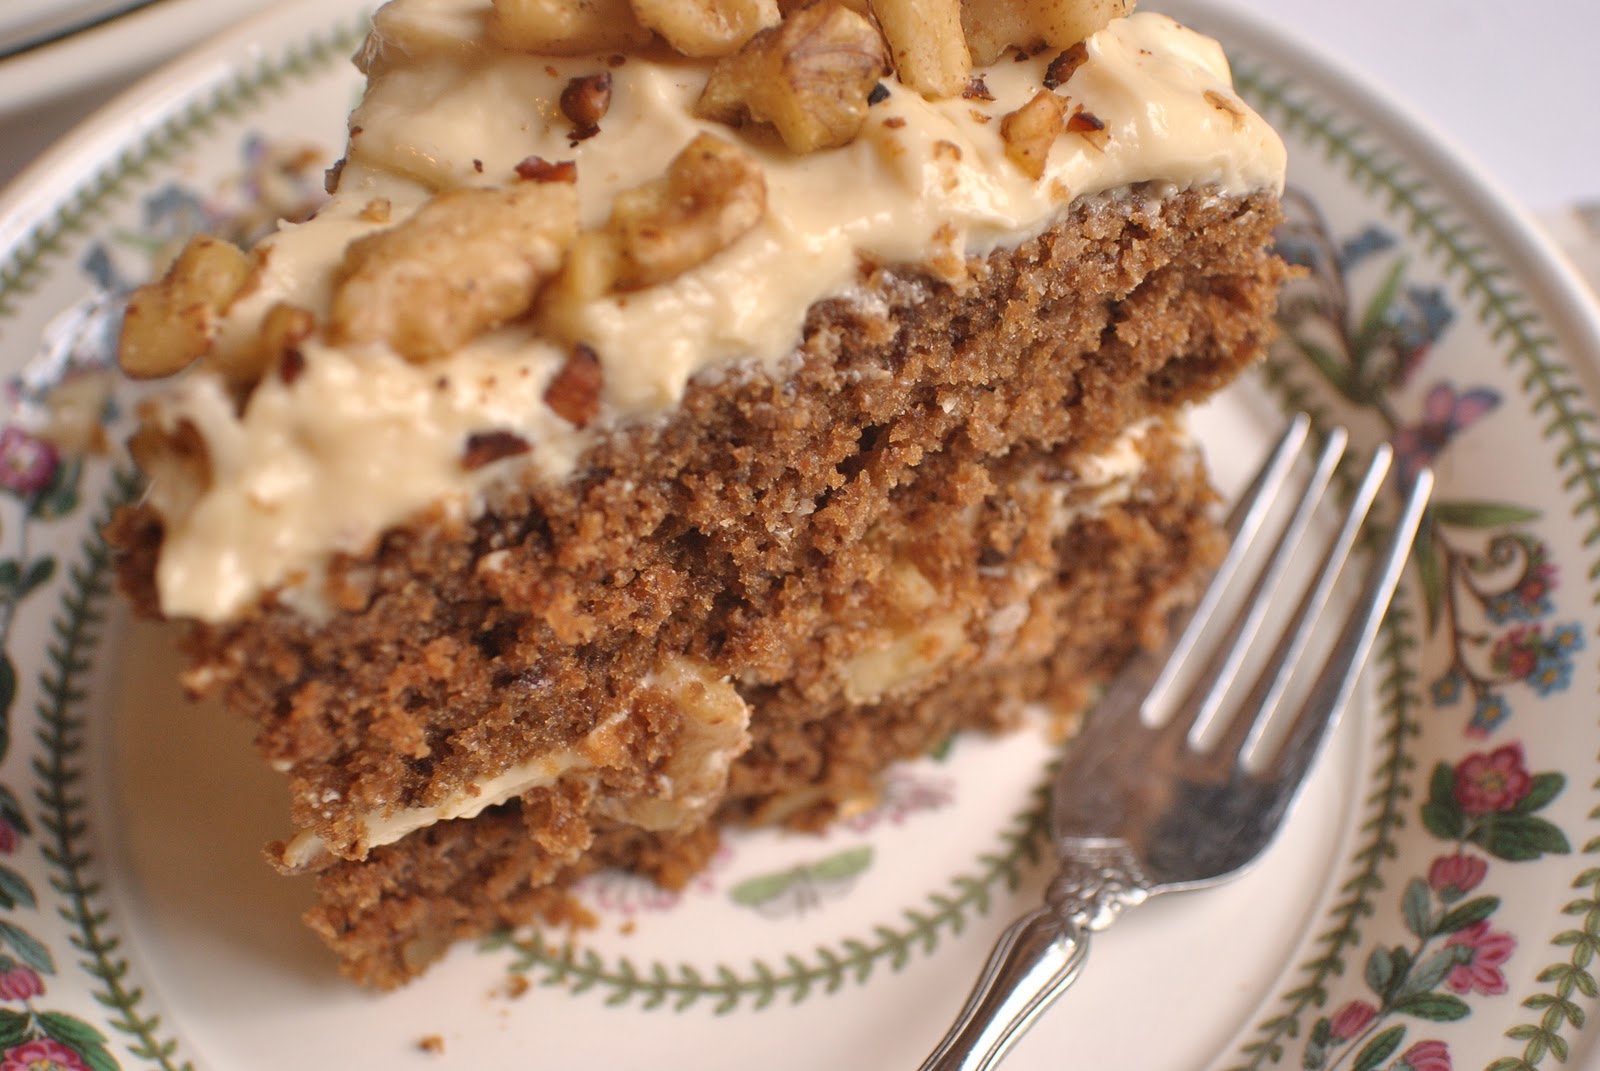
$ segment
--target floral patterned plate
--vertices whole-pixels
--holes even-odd
[[[130,622],[113,597],[99,525],[137,486],[116,449],[129,403],[107,374],[119,295],[186,235],[201,227],[243,238],[312,206],[359,82],[347,62],[363,26],[362,0],[292,2],[144,83],[44,159],[0,205],[0,818],[0,1071],[91,1068],[500,1067],[892,1068],[914,1066],[952,1017],[996,931],[1038,895],[1046,864],[1040,817],[1048,743],[1037,733],[958,741],[945,753],[894,772],[879,805],[822,837],[734,836],[708,872],[679,895],[612,874],[584,887],[598,924],[582,931],[523,931],[460,947],[420,982],[388,996],[351,990],[296,919],[308,891],[267,871],[256,846],[281,834],[281,786],[252,758],[244,725],[176,694],[169,634]],[[1363,450],[1389,439],[1406,467],[1434,463],[1441,485],[1413,570],[1375,654],[1366,694],[1336,735],[1285,835],[1258,868],[1226,888],[1147,904],[1097,940],[1092,970],[1016,1049],[1007,1067],[1350,1071],[1555,1068],[1587,1053],[1600,935],[1600,808],[1594,641],[1600,610],[1600,433],[1596,426],[1596,312],[1525,225],[1420,130],[1310,54],[1207,7],[1180,12],[1219,34],[1235,55],[1241,89],[1287,136],[1294,160],[1282,250],[1308,270],[1284,299],[1284,339],[1267,368],[1197,414],[1219,481],[1234,487],[1292,408],[1351,425]]]

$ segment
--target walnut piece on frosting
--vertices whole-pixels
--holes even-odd
[[[367,74],[379,73],[394,60],[402,62],[428,56],[468,56],[482,49],[491,9],[484,7],[440,4],[432,0],[388,0],[372,14],[372,30],[355,58],[358,69]]]
[[[484,330],[520,316],[530,308],[543,283],[556,273],[577,232],[578,202],[573,184],[520,182],[503,189],[465,188],[434,195],[414,216],[396,226],[350,243],[336,275],[329,326],[330,339],[336,344],[383,342],[413,362],[443,357]]]
[[[571,248],[557,288],[562,299],[589,300],[610,292],[642,289],[663,283],[708,260],[754,227],[766,212],[766,183],[758,163],[748,152],[715,135],[703,133],[695,137],[670,163],[662,176],[616,195],[608,221],[600,228],[581,233]]]
[[[489,27],[491,39],[505,48],[545,55],[574,55],[607,50],[621,50],[643,46],[649,42],[652,32],[638,21],[629,0],[494,0]]]
[[[1007,157],[1025,174],[1036,180],[1042,177],[1050,150],[1063,129],[1067,103],[1063,98],[1048,90],[1039,90],[1026,104],[1003,117],[1000,130]]]
[[[134,378],[157,378],[178,373],[210,350],[221,314],[244,287],[252,269],[252,258],[229,243],[204,234],[192,237],[161,279],[137,289],[130,297],[121,329],[119,362],[124,372]]]
[[[961,26],[961,0],[872,0],[871,9],[886,39],[897,76],[903,84],[930,98],[953,97],[966,89],[972,74],[972,60]]]
[[[1130,14],[1134,7],[1134,0],[961,0],[962,22],[974,63],[990,65],[1011,45],[1026,51],[1047,47],[1064,49],[1086,38],[1106,26],[1112,19]]]
[[[735,52],[759,31],[777,24],[781,18],[777,0],[632,0],[633,11],[639,22],[658,33],[680,54],[698,58],[727,56]]]
[[[888,68],[883,41],[878,31],[867,19],[832,0],[823,0],[793,13],[777,26],[757,34],[737,53],[718,61],[694,109],[699,116],[739,127],[750,121],[772,123],[789,149],[800,154],[850,143],[866,121],[869,95]]]

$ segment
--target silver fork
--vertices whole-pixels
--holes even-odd
[[[1225,642],[1201,664],[1195,683],[1184,690],[1206,635],[1218,636],[1217,615],[1275,505],[1308,438],[1309,421],[1301,415],[1292,422],[1226,523],[1232,543],[1206,592],[1192,610],[1174,622],[1166,649],[1138,654],[1113,682],[1060,764],[1052,791],[1051,835],[1061,863],[1041,906],[1013,923],[1000,937],[956,1022],[920,1071],[982,1071],[993,1068],[1050,1003],[1070,986],[1084,967],[1090,933],[1108,927],[1124,909],[1159,893],[1203,888],[1235,876],[1260,856],[1278,830],[1330,728],[1347,702],[1402,571],[1432,486],[1432,474],[1424,469],[1407,488],[1401,512],[1303,703],[1274,741],[1264,737],[1296,671],[1316,668],[1299,664],[1392,461],[1387,445],[1377,448],[1324,559],[1248,694],[1232,700],[1240,670],[1347,443],[1342,428],[1329,432],[1301,495],[1233,620],[1224,627]],[[1157,713],[1176,699],[1176,710],[1157,726]],[[1214,745],[1206,740],[1213,723],[1223,735]]]

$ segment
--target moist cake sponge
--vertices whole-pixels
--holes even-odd
[[[1151,641],[1219,549],[1213,494],[1181,420],[1184,407],[1227,384],[1263,353],[1283,265],[1269,252],[1282,160],[1242,179],[1232,163],[1181,187],[1147,160],[1117,162],[1104,189],[1036,202],[1040,222],[987,244],[967,202],[934,188],[916,254],[854,236],[844,274],[768,308],[724,358],[693,319],[731,289],[723,261],[766,266],[741,294],[772,295],[774,211],[811,221],[785,168],[852,150],[828,145],[794,149],[788,129],[747,132],[759,151],[709,145],[703,116],[655,186],[615,178],[612,201],[584,211],[586,163],[528,154],[509,183],[449,186],[439,175],[396,174],[398,150],[360,148],[416,74],[550,78],[568,118],[602,63],[609,93],[652,91],[661,69],[709,88],[801,17],[843,19],[826,1],[755,32],[719,60],[686,64],[645,33],[639,56],[551,62],[475,36],[500,7],[436,1],[392,4],[363,60],[373,81],[329,210],[237,261],[175,271],[135,297],[131,310],[158,318],[201,280],[234,271],[243,281],[211,310],[193,366],[147,409],[135,448],[154,485],[111,526],[121,583],[139,612],[186,621],[187,685],[255,721],[261,755],[288,777],[292,834],[267,852],[281,870],[315,874],[319,900],[308,919],[359,982],[385,988],[413,978],[454,939],[568,909],[565,888],[595,867],[626,866],[678,885],[707,859],[722,825],[778,822],[809,829],[872,797],[881,770],[967,729],[1002,730],[1034,701],[1070,716],[1139,643]],[[1140,134],[1047,89],[1007,84],[988,112],[941,110],[878,66],[861,99],[886,143],[935,163],[954,155],[1022,190],[1072,177]],[[1169,20],[1139,15],[1055,54],[1002,59],[989,80],[1037,78],[1071,87],[1079,69],[1094,108],[1125,101],[1092,90],[1160,43],[1213,78],[1215,57]],[[262,497],[251,468],[255,441],[337,442],[312,470],[316,500],[243,521],[217,503]],[[669,216],[709,209],[732,236],[692,266],[667,273],[630,218],[641,197]],[[1017,125],[1042,92],[1060,102],[1055,137],[1090,136],[1055,174],[987,127]],[[1261,145],[1260,122],[1202,78],[1190,93],[1220,145]],[[408,403],[403,419],[351,411],[338,387],[353,366]],[[414,443],[417,482],[455,474],[418,503],[388,485],[393,444]],[[709,167],[738,187],[764,172],[762,205],[673,183]],[[395,279],[419,278],[459,307],[418,310],[392,304]],[[519,286],[514,311],[433,353],[424,351]],[[466,249],[507,269],[460,280],[429,265]],[[504,261],[502,229],[474,230],[476,213],[518,221],[516,256]],[[319,286],[300,292],[274,272],[318,257]],[[134,317],[134,366],[178,343],[149,344]],[[918,123],[972,139],[893,137]],[[297,544],[331,514],[341,537]],[[602,138],[575,128],[556,132],[574,151]],[[554,223],[575,188],[580,204],[573,228]],[[537,416],[509,408],[522,391],[541,402]],[[677,377],[675,393],[641,410],[647,394]],[[635,316],[659,337],[627,336],[620,326]]]

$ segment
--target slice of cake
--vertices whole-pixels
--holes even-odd
[[[454,939],[562,910],[567,885],[595,867],[626,866],[678,885],[703,864],[729,822],[815,827],[870,798],[886,764],[930,751],[958,730],[1005,728],[1030,701],[1070,714],[1163,619],[1218,550],[1210,486],[1180,423],[1184,405],[1223,386],[1261,354],[1282,269],[1268,249],[1284,164],[1281,142],[1233,93],[1221,49],[1169,19],[1103,3],[695,0],[396,0],[380,10],[358,62],[369,77],[324,209],[246,251],[199,238],[127,308],[121,361],[132,376],[167,379],[145,401],[132,447],[151,489],[113,524],[121,581],[139,612],[184,622],[189,686],[256,721],[259,751],[290,783],[289,834],[268,855],[284,871],[315,873],[320,902],[308,918],[359,982],[389,987],[416,975]]]

